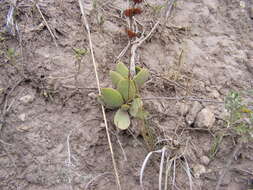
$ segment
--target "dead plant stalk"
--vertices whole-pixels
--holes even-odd
[[[57,44],[55,36],[52,31],[45,18],[42,13],[38,4],[36,4],[36,8],[37,8],[43,20],[44,21],[47,28],[49,32],[52,37],[56,47],[58,47],[58,44]]]
[[[82,16],[83,22],[85,26],[85,28],[88,34],[89,43],[92,59],[94,70],[95,73],[97,86],[99,94],[101,94],[99,78],[98,77],[97,67],[94,55],[93,46],[91,39],[91,35],[89,26],[88,21],[86,17],[82,1],[80,0],[79,0],[79,4]],[[105,112],[105,109],[103,105],[101,105],[102,112],[105,126],[106,130],[107,137],[111,154],[113,164],[118,190],[121,190],[121,188],[118,171],[117,168],[113,150],[110,136],[109,132],[108,123],[107,125],[107,120]]]

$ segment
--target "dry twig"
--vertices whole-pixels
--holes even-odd
[[[52,31],[45,18],[40,9],[39,5],[37,4],[36,3],[36,8],[37,8],[42,18],[45,23],[46,26],[50,33],[50,34],[52,37],[56,47],[58,47],[58,44],[57,44],[55,36]]]
[[[85,15],[83,4],[81,0],[79,0],[79,4],[83,20],[83,22],[85,26],[86,30],[88,34],[88,36],[90,48],[92,59],[94,70],[95,73],[97,86],[99,94],[101,94],[99,78],[98,77],[97,67],[94,54],[92,41],[91,40],[91,35],[89,26],[88,21]],[[109,132],[108,123],[107,125],[107,120],[105,112],[105,109],[103,105],[101,105],[102,112],[104,120],[104,122],[106,130],[107,137],[111,154],[113,164],[116,180],[117,186],[119,190],[121,190],[121,188],[118,171],[117,168],[113,150],[110,136]]]
[[[143,100],[150,100],[157,99],[172,100],[180,101],[185,100],[192,101],[205,102],[212,103],[221,104],[225,103],[223,101],[219,101],[208,99],[197,98],[190,96],[183,96],[181,97],[149,97],[141,99]]]
[[[141,38],[136,40],[137,41],[133,42],[133,44],[131,48],[131,53],[130,68],[130,73],[132,77],[135,75],[135,57],[136,51],[139,46],[141,46],[142,43],[149,38],[158,26],[159,25],[159,21],[158,20],[151,30],[147,35],[147,36]]]

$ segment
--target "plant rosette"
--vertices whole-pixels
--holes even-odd
[[[137,92],[139,92],[139,88],[148,80],[149,76],[149,72],[147,69],[136,67],[136,71],[137,75],[133,79],[129,79],[129,70],[124,63],[120,62],[116,66],[116,71],[110,71],[110,77],[114,86],[116,87],[116,89],[110,88],[101,88],[101,95],[98,97],[100,102],[107,108],[113,110],[118,109],[114,116],[114,123],[118,128],[122,130],[126,130],[130,125],[131,121],[130,120],[130,116],[141,119],[145,117],[146,113],[143,109],[143,103]]]

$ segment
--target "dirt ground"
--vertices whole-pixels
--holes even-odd
[[[10,5],[6,0],[0,0],[0,99],[1,105],[0,130],[0,190],[74,190],[93,189],[102,190],[117,189],[114,174],[111,156],[100,106],[95,97],[97,93],[95,75],[89,48],[89,41],[82,20],[78,1],[66,0],[37,1],[40,9],[56,38],[55,43],[34,2],[28,0],[18,1],[15,14],[15,21],[19,29],[15,37],[6,32],[6,18]],[[224,137],[214,157],[210,159],[209,154],[215,140],[216,132],[227,127],[222,118],[225,111],[224,104],[220,104],[231,90],[241,92],[253,88],[253,0],[223,0],[176,0],[170,16],[165,22],[164,15],[168,2],[164,0],[147,0],[149,6],[142,2],[143,13],[135,18],[142,24],[146,35],[157,21],[161,22],[149,39],[145,41],[137,51],[136,64],[148,68],[152,73],[150,79],[141,91],[145,106],[151,115],[149,125],[155,132],[156,140],[160,142],[154,147],[155,151],[166,145],[170,155],[179,153],[183,155],[174,164],[175,177],[169,177],[168,189],[183,190],[190,189],[190,184],[184,163],[187,163],[191,170],[193,190],[207,190],[214,189],[228,160],[232,159],[233,163],[229,168],[221,183],[220,189],[229,190],[248,190],[253,188],[253,143],[249,142],[240,148],[236,156],[231,156],[237,143],[237,137],[229,135]],[[121,13],[127,6],[126,0],[94,0],[87,18],[90,25],[92,39],[101,87],[110,87],[111,83],[108,72],[115,68],[115,59],[129,42],[124,30],[127,21]],[[123,190],[141,190],[139,178],[142,164],[149,151],[142,137],[125,132],[118,132],[112,122],[113,111],[107,111],[108,123],[121,184]],[[186,111],[197,106],[210,109],[215,116],[215,123],[209,128],[197,128],[187,121],[187,116],[194,119],[198,111],[191,116]],[[144,173],[143,182],[146,190],[158,190],[159,165],[161,155],[157,153],[148,163]],[[209,102],[184,100],[170,100],[157,97],[181,97],[190,96],[200,99],[213,100]],[[129,64],[130,54],[128,50],[121,60]],[[75,48],[87,50],[81,55],[74,52]]]

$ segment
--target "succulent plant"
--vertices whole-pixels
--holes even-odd
[[[129,72],[128,68],[124,65],[125,64],[121,62],[116,65],[116,71],[110,71],[110,75],[112,82],[116,89],[110,88],[101,88],[101,96],[99,96],[99,99],[106,108],[111,109],[118,109],[114,117],[114,123],[119,129],[123,130],[127,129],[130,125],[130,116],[141,119],[145,118],[147,114],[143,109],[143,103],[141,99],[138,94],[140,88],[148,79],[149,75],[149,71],[140,67],[136,67],[136,71],[137,75],[132,79],[129,78]]]

